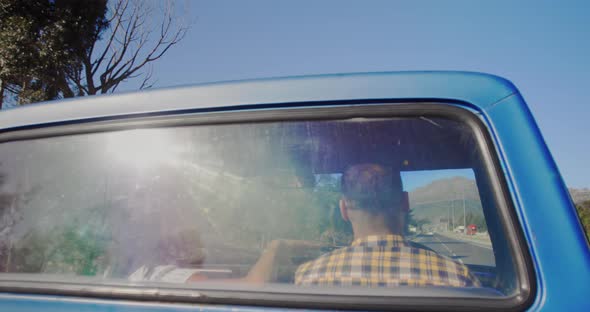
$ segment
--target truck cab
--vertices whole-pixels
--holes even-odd
[[[137,311],[333,309],[350,310],[587,310],[590,306],[590,255],[589,246],[560,173],[521,94],[509,80],[487,74],[460,72],[390,72],[296,77],[219,83],[83,98],[34,105],[0,112],[0,309],[8,311]]]

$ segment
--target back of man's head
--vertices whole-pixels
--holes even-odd
[[[349,167],[343,174],[341,188],[343,196],[351,208],[365,211],[374,214],[393,212],[401,203],[403,195],[403,190],[401,178],[399,173],[394,174],[391,170],[383,166],[376,164],[367,163],[365,164],[360,164]]]

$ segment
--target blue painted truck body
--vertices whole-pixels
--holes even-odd
[[[146,116],[196,114],[220,111],[269,110],[290,107],[311,107],[331,105],[344,102],[348,105],[371,105],[381,100],[407,102],[442,102],[468,109],[479,117],[489,132],[507,184],[519,224],[524,235],[534,268],[535,293],[528,310],[590,310],[590,251],[566,187],[529,109],[515,86],[505,79],[485,74],[457,72],[405,72],[332,75],[258,80],[209,84],[106,96],[67,100],[55,103],[46,103],[0,112],[0,132],[17,131],[68,124]],[[250,310],[254,309],[281,310],[280,308],[248,307],[219,305],[142,302],[122,300],[79,298],[65,296],[0,293],[0,311],[189,311]]]

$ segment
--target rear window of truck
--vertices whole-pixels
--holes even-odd
[[[227,291],[225,298],[242,298],[245,293],[269,302],[339,304],[358,297],[357,306],[365,308],[387,303],[389,298],[421,299],[418,304],[444,297],[452,307],[454,298],[468,298],[462,304],[505,301],[508,306],[521,296],[525,279],[519,250],[510,233],[512,225],[491,149],[477,124],[453,115],[459,108],[449,113],[407,112],[374,114],[366,107],[366,114],[339,116],[328,109],[327,118],[310,117],[311,113],[282,118],[247,117],[244,122],[222,119],[233,114],[220,114],[220,122],[201,123],[195,116],[152,125],[149,121],[125,130],[125,120],[99,131],[84,130],[85,124],[52,133],[31,132],[30,137],[12,139],[5,133],[0,149],[0,285],[5,289],[75,293],[77,284],[91,294],[93,287],[110,287],[110,295],[149,289],[170,289],[176,299],[191,298],[190,293]],[[151,296],[138,291],[137,297]]]

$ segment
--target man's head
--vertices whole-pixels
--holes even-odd
[[[402,221],[404,212],[407,211],[407,200],[403,190],[401,178],[399,173],[394,173],[389,169],[383,166],[376,164],[367,163],[351,166],[345,171],[342,177],[342,197],[340,203],[341,214],[344,219],[351,222],[355,231],[355,236],[359,235],[359,231],[366,232],[373,228],[377,231],[382,232],[384,227],[391,232],[396,232],[401,233],[403,225]]]

